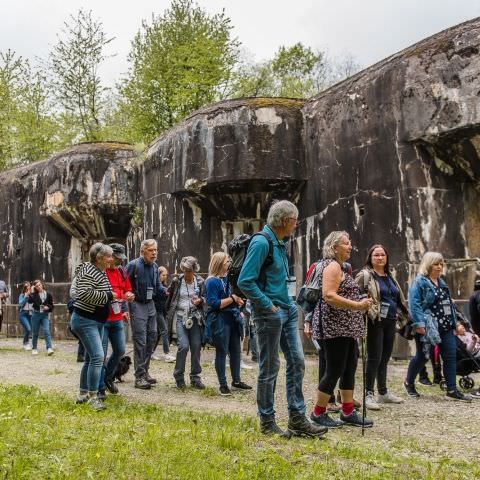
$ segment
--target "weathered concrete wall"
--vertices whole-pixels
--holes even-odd
[[[42,278],[57,287],[52,287],[57,301],[65,301],[65,292],[73,269],[81,261],[92,242],[99,240],[124,240],[130,230],[130,221],[137,203],[137,173],[132,160],[137,156],[130,145],[115,143],[98,143],[94,144],[82,144],[55,155],[47,160],[5,172],[0,175],[0,222],[1,226],[0,249],[0,278],[4,279],[15,293],[15,285],[27,280]]]

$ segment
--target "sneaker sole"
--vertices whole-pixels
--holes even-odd
[[[226,397],[228,396],[232,396],[232,393],[220,393],[219,391],[219,395],[222,396]]]
[[[366,405],[366,408],[371,411],[380,411],[382,408],[379,406],[374,406],[374,407]]]
[[[316,438],[324,436],[328,431],[328,428],[324,427],[326,430],[320,433],[312,434],[314,433],[307,433],[303,431],[301,431],[293,430],[289,428],[288,431],[292,436],[301,437],[312,438]]]
[[[365,425],[353,423],[350,423],[346,421],[341,420],[344,422],[344,426],[351,426],[361,428],[372,428],[373,426],[373,424]]]
[[[445,401],[446,400],[453,401],[458,401],[467,403],[471,403],[472,401],[472,399],[470,398],[464,398],[464,399],[448,397],[449,396],[444,396]]]

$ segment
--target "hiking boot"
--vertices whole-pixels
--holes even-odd
[[[232,388],[242,390],[251,390],[252,388],[252,387],[241,381],[239,382],[232,382]]]
[[[106,400],[107,396],[105,390],[99,390],[97,394],[97,398],[102,401]]]
[[[227,385],[221,385],[219,388],[219,394],[222,396],[230,396],[233,394]]]
[[[350,415],[346,415],[342,412],[339,419],[347,425],[359,427],[370,428],[373,426],[373,421],[366,418],[364,419],[355,409]]]
[[[93,410],[98,411],[104,410],[106,408],[103,402],[96,396],[94,397],[90,397],[87,402]]]
[[[367,392],[365,399],[365,404],[366,408],[370,410],[375,411],[381,410],[380,406],[377,402],[373,393],[374,392]]]
[[[411,397],[416,397],[416,398],[420,397],[420,395],[417,391],[414,384],[409,384],[406,382],[404,382],[404,387],[406,391],[407,394]]]
[[[470,395],[466,395],[460,392],[460,391],[456,389],[454,390],[445,394],[445,399],[448,400],[461,401],[469,403],[472,402],[472,398]]]
[[[135,388],[147,390],[147,389],[151,389],[151,385],[144,376],[139,378],[136,378],[134,386]]]
[[[427,377],[423,377],[419,378],[419,383],[426,386],[433,386],[433,384],[431,380],[430,380],[428,376]]]
[[[118,394],[119,391],[117,387],[114,383],[113,380],[105,378],[104,383],[109,392],[113,394]]]
[[[329,416],[328,413],[320,414],[321,415],[316,415],[312,412],[310,416],[311,421],[317,424],[318,425],[331,429],[339,428],[343,426],[343,422],[339,420],[336,420]]]
[[[76,404],[83,404],[88,402],[89,398],[88,394],[86,393],[78,393],[76,399]]]
[[[196,388],[194,389],[204,390],[206,387],[201,380],[191,381],[191,387]]]
[[[324,435],[329,430],[324,426],[318,425],[317,423],[313,423],[309,421],[305,415],[299,414],[294,415],[290,415],[288,425],[288,429],[292,435],[296,436],[315,437],[319,437]]]
[[[176,379],[176,387],[181,390],[187,389],[186,388],[186,384],[184,380],[185,379]]]
[[[286,432],[278,426],[274,418],[268,419],[260,419],[260,429],[262,434],[267,435],[276,435],[287,439],[291,438],[291,433],[287,430]]]
[[[157,384],[157,380],[149,375],[148,371],[145,375],[145,378],[147,382],[151,385],[153,385]]]
[[[383,403],[383,404],[387,403],[396,404],[400,404],[404,402],[404,400],[390,392],[388,392],[384,394],[379,394],[377,399],[378,403]]]

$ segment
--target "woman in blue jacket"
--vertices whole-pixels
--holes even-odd
[[[426,252],[421,262],[418,273],[409,290],[409,306],[415,332],[416,354],[410,361],[404,386],[408,395],[414,397],[420,396],[416,390],[414,383],[415,378],[428,360],[432,346],[438,344],[443,361],[444,376],[446,381],[447,391],[445,398],[449,400],[471,401],[471,397],[463,394],[456,389],[456,343],[454,335],[456,324],[456,310],[451,297],[450,292],[445,282],[441,277],[444,266],[443,256],[436,252]]]
[[[23,328],[23,350],[32,350],[30,339],[32,330],[31,321],[31,313],[33,309],[32,305],[29,301],[29,295],[31,290],[31,286],[30,282],[25,282],[22,287],[22,292],[19,297],[19,320]]]
[[[226,357],[229,353],[232,379],[232,387],[236,389],[249,390],[253,388],[240,380],[241,340],[243,333],[243,325],[240,315],[239,306],[243,305],[243,300],[232,293],[226,276],[231,263],[229,256],[223,252],[216,252],[212,256],[209,267],[209,276],[205,283],[205,287],[208,309],[207,326],[210,330],[208,334],[216,349],[215,366],[220,386],[219,391],[222,396],[232,395],[226,379]]]

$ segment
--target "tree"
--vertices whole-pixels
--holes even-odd
[[[243,62],[235,72],[235,79],[232,84],[232,90],[229,95],[231,97],[256,96],[273,96],[299,98],[308,98],[317,94],[329,86],[358,71],[359,66],[351,55],[346,55],[341,59],[329,59],[324,52],[315,51],[300,42],[290,47],[281,46],[271,60],[257,63],[253,62]]]
[[[70,23],[65,21],[62,36],[58,34],[58,40],[50,55],[50,66],[53,76],[52,80],[55,96],[64,109],[63,115],[71,115],[79,126],[79,133],[84,140],[98,140],[101,135],[101,124],[102,112],[105,105],[105,94],[107,89],[103,86],[99,73],[99,68],[102,62],[107,58],[103,51],[105,46],[109,44],[114,38],[107,38],[101,22],[92,18],[92,11],[86,12],[80,9],[75,16],[70,15]]]
[[[232,70],[238,58],[238,41],[231,37],[231,22],[224,12],[210,16],[202,9],[194,4],[192,0],[173,0],[169,9],[159,16],[153,16],[150,24],[144,21],[140,30],[133,41],[131,51],[128,57],[129,69],[126,77],[119,86],[120,97],[119,108],[122,112],[116,118],[128,118],[128,122],[125,126],[124,138],[135,141],[148,142],[160,133],[174,125],[193,111],[217,99],[230,80]]]

